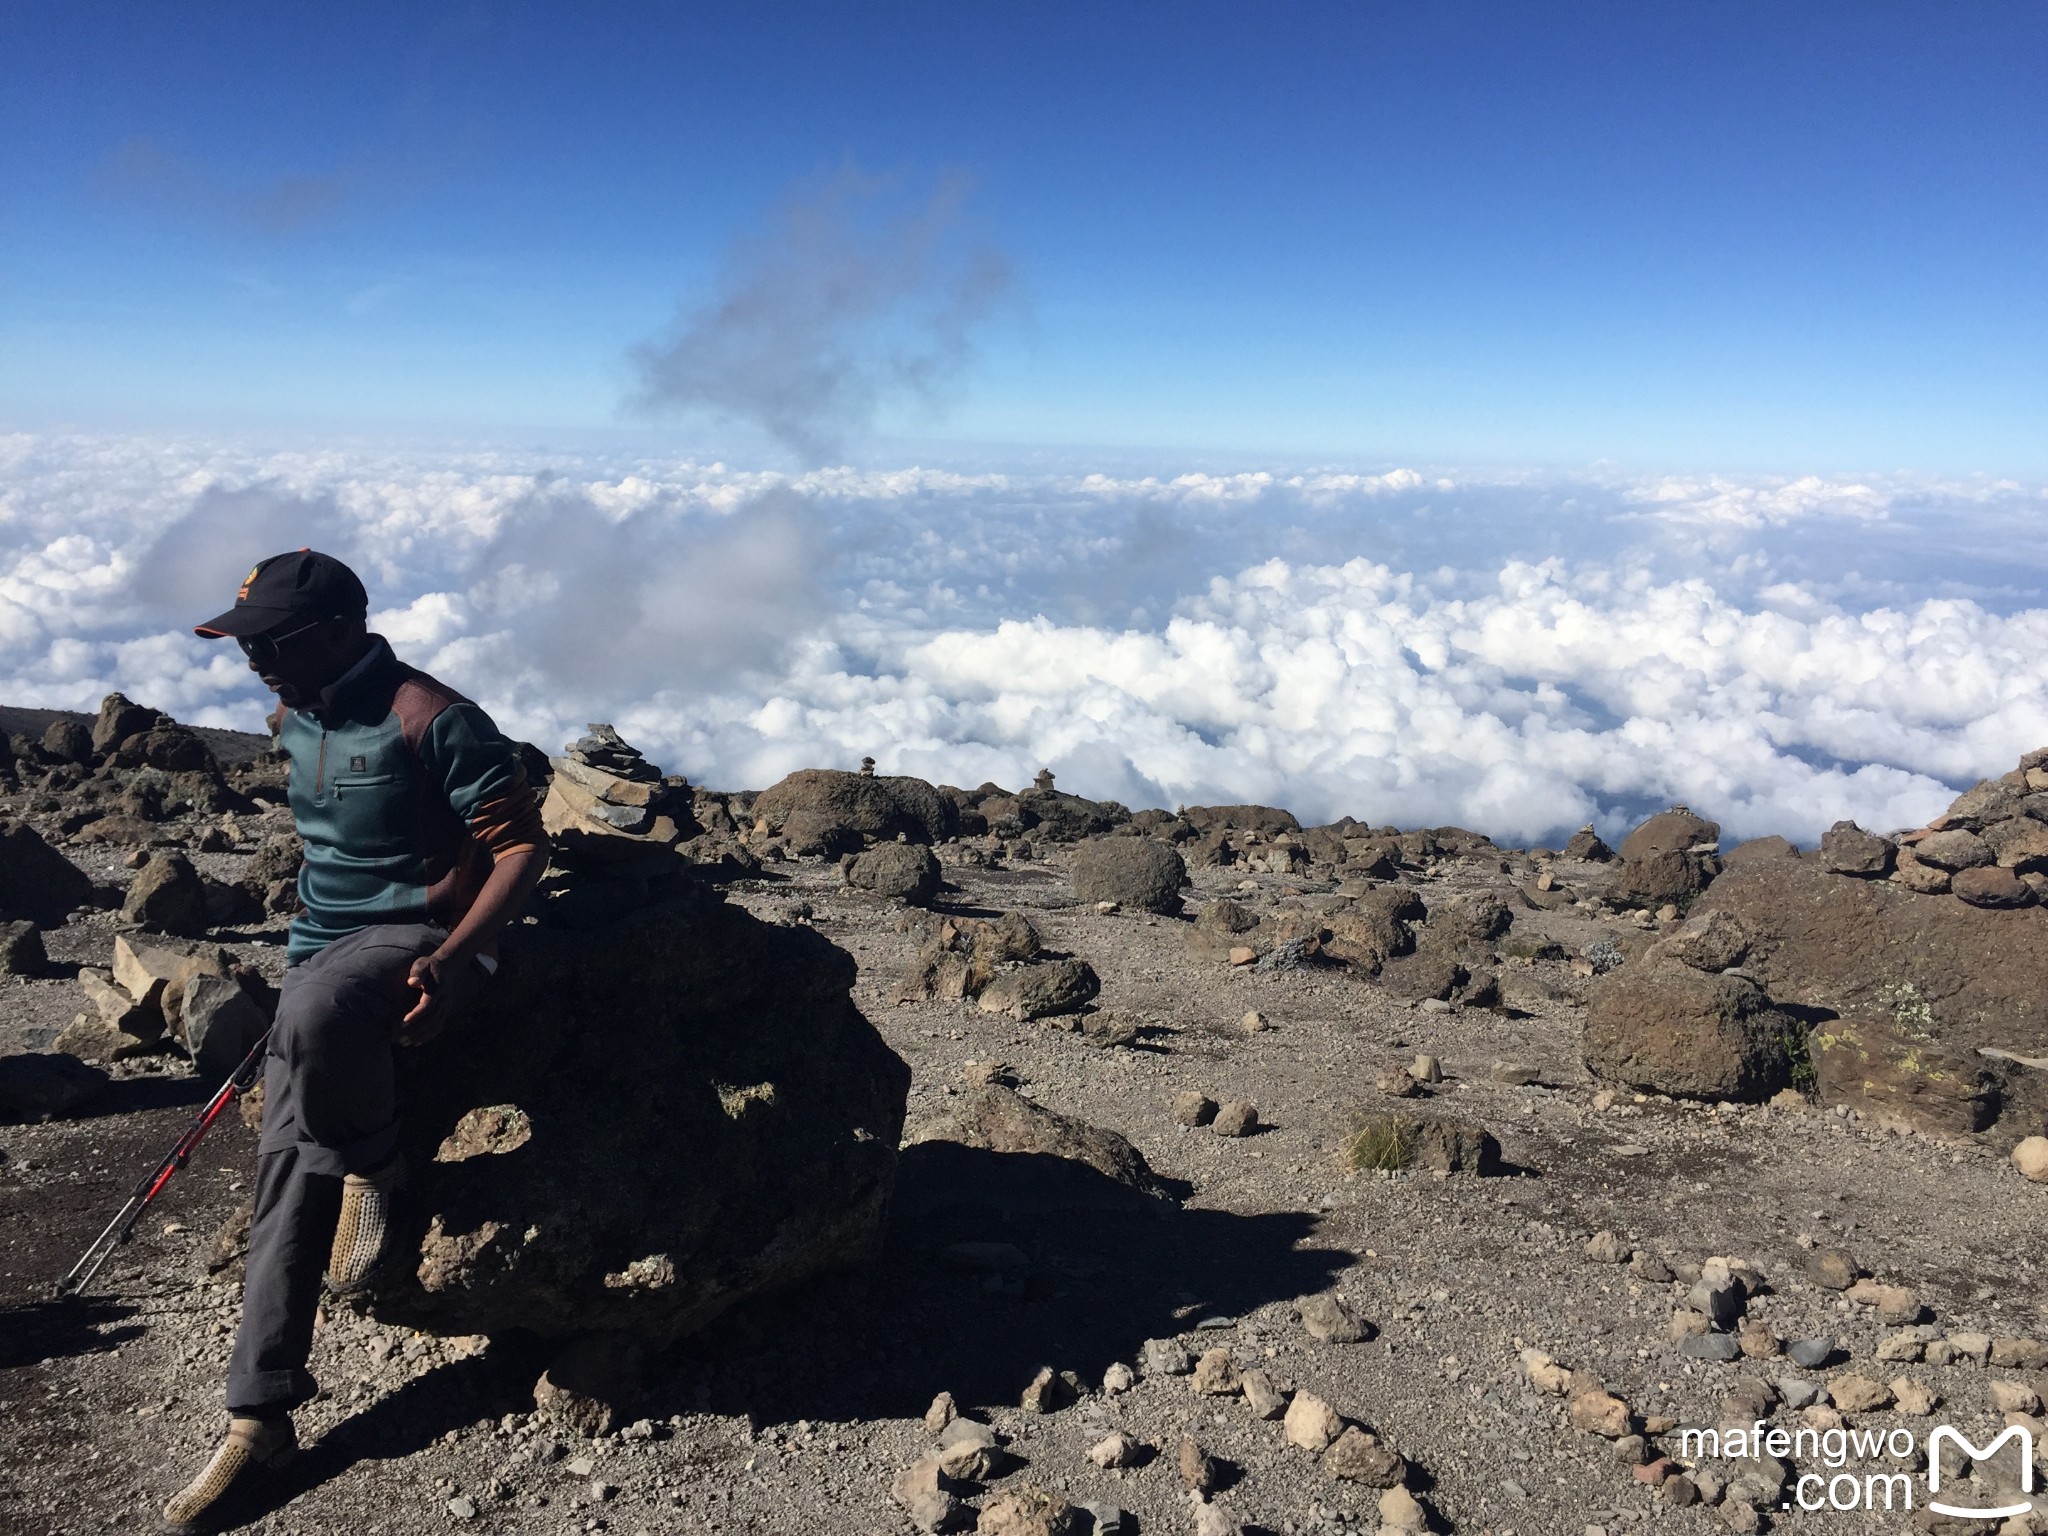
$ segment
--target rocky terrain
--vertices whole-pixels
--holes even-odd
[[[600,726],[553,758],[531,751],[556,857],[495,987],[464,1028],[415,1060],[407,1129],[422,1169],[404,1239],[420,1256],[380,1293],[323,1312],[300,1463],[237,1519],[262,1532],[1082,1533],[2006,1530],[2048,1532],[2048,1506],[1995,1523],[1930,1515],[1923,1465],[1932,1427],[1950,1423],[1978,1445],[2019,1424],[2048,1467],[2048,1242],[2048,751],[1969,791],[1931,827],[1727,847],[1704,815],[1674,807],[1611,849],[1588,829],[1558,849],[1505,849],[1460,828],[1309,827],[1268,806],[1128,810],[1036,785],[961,790],[867,772],[807,771],[755,795],[693,787]],[[50,1286],[184,1127],[273,1007],[297,859],[279,766],[262,738],[196,734],[116,695],[93,717],[7,715],[0,791],[0,1531],[142,1530],[218,1435],[259,1104],[224,1120],[85,1299],[54,1303]],[[1941,1497],[1976,1509],[2025,1500],[2014,1453],[1944,1469]]]

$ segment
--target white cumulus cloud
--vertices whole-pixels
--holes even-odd
[[[264,701],[236,656],[190,636],[261,555],[308,543],[355,561],[373,588],[376,622],[411,659],[485,702],[509,729],[549,747],[607,717],[667,766],[723,787],[760,786],[792,768],[876,757],[886,768],[959,783],[1019,783],[1049,765],[1067,787],[1140,805],[1259,799],[1319,820],[1343,814],[1403,825],[1463,824],[1518,841],[1550,838],[1589,819],[1611,832],[1663,804],[1686,802],[1741,836],[1780,832],[1809,841],[1841,815],[1884,829],[1923,821],[1964,784],[2048,741],[2048,578],[2040,553],[2041,486],[1892,476],[1633,479],[1391,467],[1160,466],[1154,473],[961,471],[924,465],[840,466],[793,474],[642,454],[267,446],[148,437],[49,437],[0,435],[0,702],[87,709],[112,687],[203,723],[254,726]]]

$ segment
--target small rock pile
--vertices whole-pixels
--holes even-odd
[[[77,977],[95,1011],[79,1013],[54,1041],[54,1049],[86,1061],[107,1062],[159,1051],[167,1040],[181,1047],[205,1076],[223,1077],[234,1068],[263,1032],[275,1007],[275,996],[253,967],[235,964],[223,949],[151,942],[141,936],[120,935],[115,938],[111,971],[87,967]]]
[[[1024,914],[1009,911],[994,919],[914,916],[902,926],[922,941],[919,953],[893,995],[896,1003],[975,1001],[981,1010],[1022,1021],[1079,1013],[1100,993],[1100,978],[1086,961],[1046,956],[1039,933]]]

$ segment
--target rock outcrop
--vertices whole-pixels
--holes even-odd
[[[2014,1059],[2048,1057],[2048,908],[1986,909],[1941,894],[1919,895],[1905,881],[1831,872],[1821,860],[1777,859],[1729,869],[1701,899],[1695,913],[1721,912],[1738,921],[1752,939],[1742,963],[1776,999],[1811,1011],[1807,1040],[1821,1096],[1936,1131],[1975,1132],[2008,1113],[2015,1135],[2048,1128],[2048,1087]]]
[[[823,769],[806,769],[792,773],[756,797],[751,808],[764,834],[782,840],[792,853],[835,856],[860,850],[872,842],[904,838],[923,845],[942,841],[958,832],[958,809],[930,785],[919,779]]]

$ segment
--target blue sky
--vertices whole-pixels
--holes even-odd
[[[631,413],[632,349],[714,296],[736,238],[772,238],[776,207],[846,167],[893,180],[878,206],[910,208],[952,176],[972,187],[950,241],[1002,253],[1013,281],[972,330],[973,357],[931,402],[900,398],[838,450],[855,459],[887,440],[1013,457],[1070,447],[1165,451],[1170,457],[1619,465],[1763,473],[1900,468],[2035,476],[2048,470],[2048,9],[2020,4],[1338,4],[109,6],[15,2],[0,20],[0,427],[216,427],[600,437],[624,429],[684,451],[748,451],[748,435],[716,420],[651,423]]]

